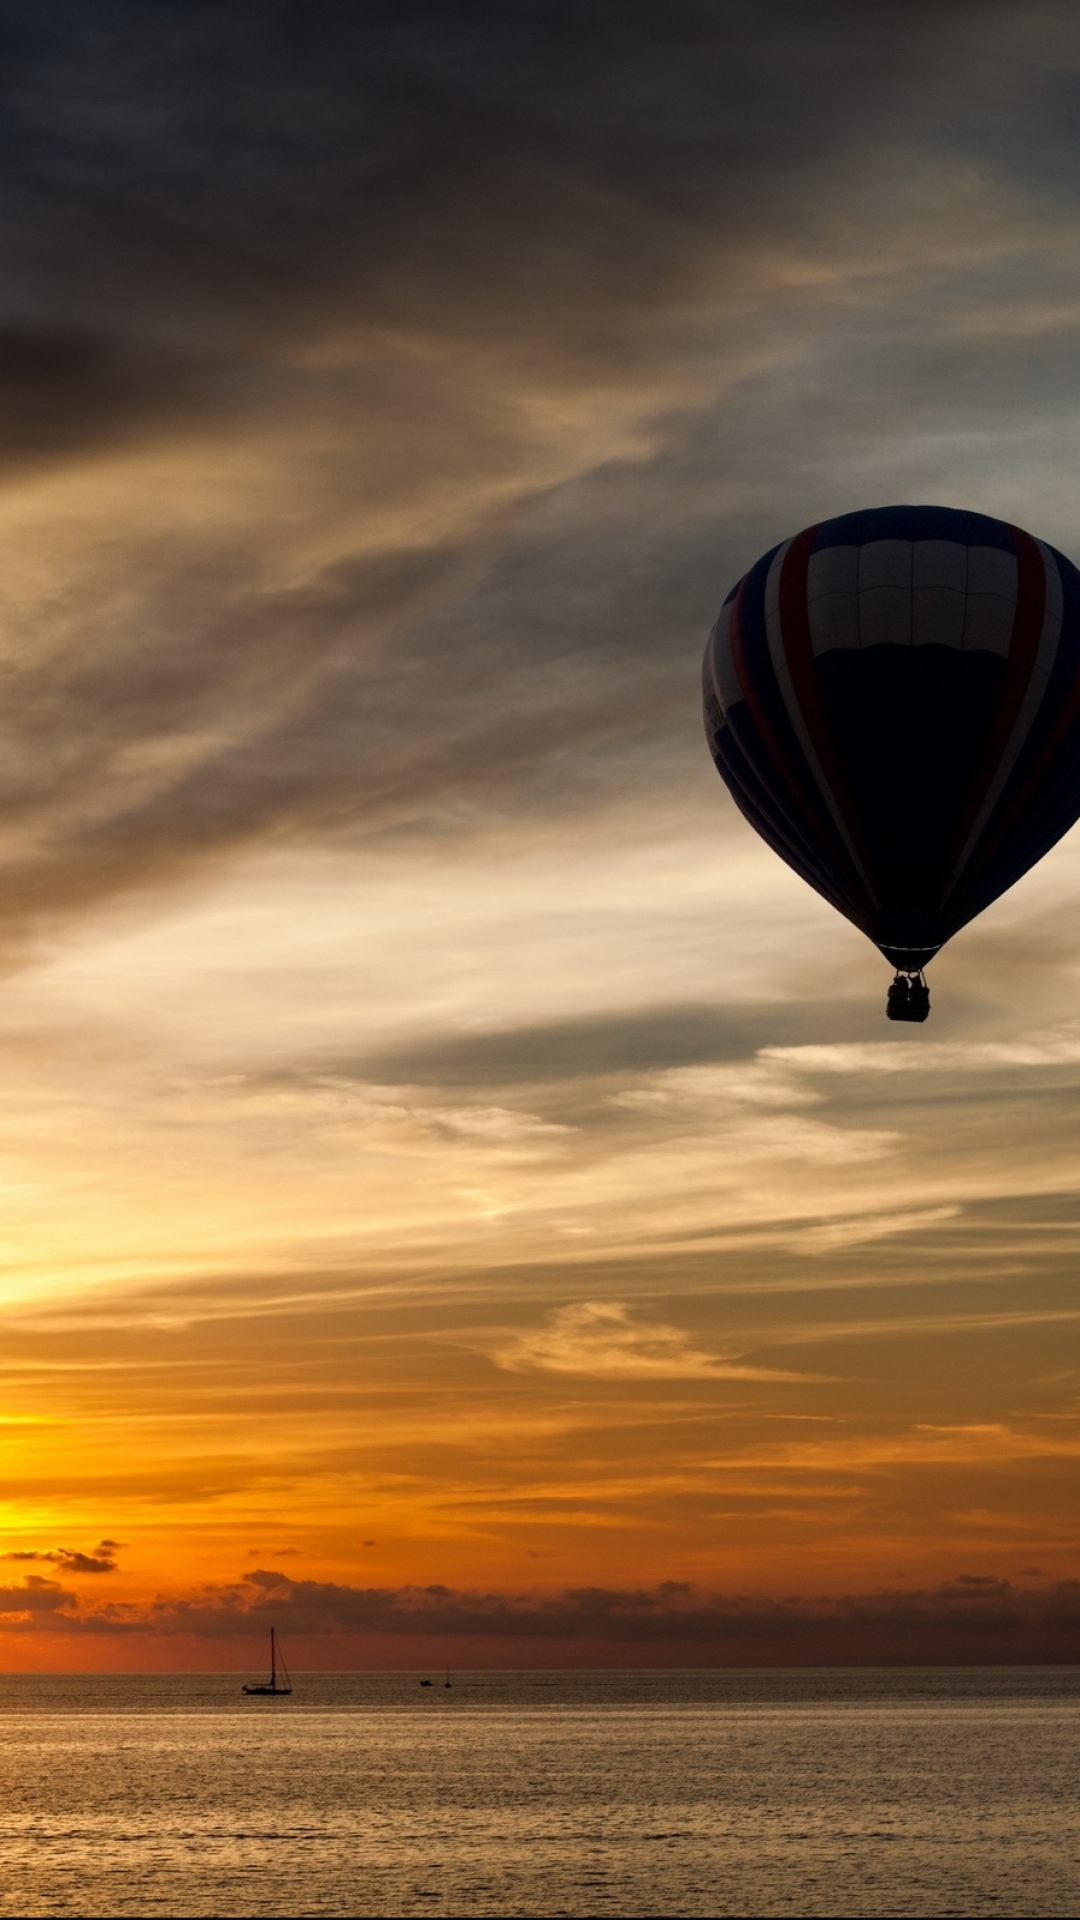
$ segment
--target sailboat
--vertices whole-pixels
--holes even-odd
[[[286,1664],[276,1641],[275,1630],[271,1626],[270,1633],[271,1673],[269,1682],[243,1686],[242,1691],[245,1695],[266,1696],[283,1696],[292,1694],[291,1680]]]

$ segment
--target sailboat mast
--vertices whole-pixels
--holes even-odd
[[[276,1689],[276,1650],[275,1631],[272,1626],[270,1630],[271,1646],[271,1687]]]

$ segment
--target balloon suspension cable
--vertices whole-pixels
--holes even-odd
[[[890,1020],[920,1023],[924,1023],[930,1013],[930,995],[924,973],[920,971],[898,970],[888,992],[886,1007],[887,1016]]]

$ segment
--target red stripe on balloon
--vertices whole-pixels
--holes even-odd
[[[948,871],[953,875],[949,893],[962,877],[955,872],[955,862],[960,859],[1012,735],[1036,662],[1045,618],[1046,584],[1043,557],[1035,540],[1023,530],[1010,526],[1017,559],[1017,598],[1001,696],[998,711],[977,780],[955,844]]]
[[[794,802],[796,821],[806,813],[808,793],[799,783],[755,687],[743,632],[742,619],[746,579],[740,584],[732,610],[729,632],[732,662],[758,736],[771,762],[773,772],[783,783]],[[833,831],[832,822],[823,808],[819,814],[819,825],[827,832]],[[812,795],[815,785],[811,771],[807,768],[807,788]]]
[[[745,578],[740,584],[732,609],[729,631],[729,640],[733,665],[758,737],[770,761],[774,777],[781,781],[794,803],[793,826],[806,814],[807,794],[801,789],[754,685],[742,627],[742,617],[746,582]],[[828,833],[833,825],[823,810],[819,816],[819,826]],[[762,773],[750,764],[758,779],[762,781]],[[738,742],[738,733],[732,728],[733,736]],[[808,769],[808,780],[812,789],[812,778]]]
[[[873,877],[839,762],[818,681],[807,604],[808,572],[810,557],[819,526],[811,526],[792,540],[782,564],[779,588],[780,626],[784,651],[799,709],[831,795],[862,867],[865,883],[875,905],[879,905]]]
[[[798,803],[802,805],[802,797],[791,775],[765,710],[755,689],[749,665],[742,629],[742,612],[746,583],[745,578],[740,584],[733,604],[729,630],[729,638],[733,665],[748,708],[758,734],[771,760],[774,772],[782,778]]]

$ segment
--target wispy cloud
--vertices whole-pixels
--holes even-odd
[[[789,1382],[808,1376],[745,1364],[699,1351],[684,1331],[658,1322],[633,1320],[628,1306],[614,1301],[595,1301],[562,1307],[551,1314],[543,1328],[523,1332],[488,1350],[498,1366],[510,1371],[540,1371],[622,1379],[723,1379]]]
[[[926,1041],[913,1046],[889,1041],[765,1048],[761,1059],[812,1074],[838,1074],[983,1073],[1019,1069],[1076,1066],[1080,1061],[1080,1026],[1070,1024],[1059,1029],[1022,1034],[1008,1041]]]
[[[792,1234],[788,1243],[800,1252],[826,1254],[843,1247],[861,1245],[896,1235],[914,1232],[959,1218],[961,1209],[955,1204],[888,1214],[857,1215],[804,1227]]]

